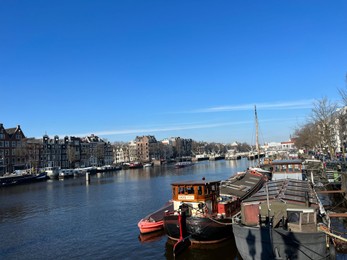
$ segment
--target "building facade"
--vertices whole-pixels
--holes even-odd
[[[22,130],[18,124],[17,127],[5,129],[2,123],[0,125],[0,176],[7,172],[12,172],[17,169],[24,169],[26,166],[26,155],[22,148],[22,140],[26,139]]]
[[[149,162],[153,160],[154,159],[158,159],[156,155],[157,155],[158,147],[158,143],[155,137],[150,135],[148,136],[137,136],[135,140],[136,141],[137,151],[137,156],[139,161],[144,162]]]

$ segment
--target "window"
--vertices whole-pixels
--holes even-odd
[[[9,141],[5,141],[5,147],[9,147]]]
[[[5,138],[4,134],[0,133],[0,139],[4,139]]]
[[[184,194],[184,188],[185,187],[181,186],[179,188],[179,194]]]
[[[187,188],[186,186],[186,193],[189,194],[194,194],[194,188],[192,186],[188,186]]]
[[[0,141],[0,147],[4,147],[4,141]]]
[[[11,141],[12,147],[16,147],[16,141],[12,141],[12,143]]]
[[[198,186],[198,195],[202,195],[202,187],[200,186]]]

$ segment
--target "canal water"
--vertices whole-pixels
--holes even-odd
[[[172,251],[173,243],[162,233],[146,236],[140,236],[137,224],[141,218],[160,207],[171,198],[171,182],[183,180],[199,180],[204,177],[208,180],[223,180],[248,167],[248,161],[244,159],[236,161],[204,161],[185,168],[175,169],[173,165],[159,166],[150,168],[127,170],[93,175],[88,185],[84,178],[80,178],[61,180],[54,180],[17,186],[0,188],[0,259],[136,259],[173,259]],[[235,243],[232,239],[219,245],[189,248],[179,259],[241,259],[236,248]],[[340,254],[338,258],[343,259],[344,255]]]

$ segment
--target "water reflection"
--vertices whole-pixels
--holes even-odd
[[[213,244],[193,244],[181,254],[176,258],[182,260],[186,259],[193,260],[193,259],[202,260],[218,259],[221,260],[242,259],[237,250],[235,242],[233,238],[231,238],[221,243]],[[168,238],[165,247],[165,258],[171,260],[175,259],[173,255],[173,247],[175,242],[169,239]]]
[[[138,238],[141,244],[142,243],[149,243],[153,242],[158,241],[164,237],[166,235],[164,230],[161,230],[147,234],[139,234]]]

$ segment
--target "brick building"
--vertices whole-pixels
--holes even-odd
[[[142,137],[137,136],[135,140],[136,141],[138,158],[141,162],[149,162],[153,159],[151,158],[155,158],[158,151],[158,143],[155,137],[153,136],[140,136]]]
[[[22,141],[26,137],[18,124],[17,127],[5,129],[2,123],[0,125],[0,176],[7,172],[12,172],[17,169],[24,169],[26,166],[26,155],[22,151],[21,146],[22,148]]]

